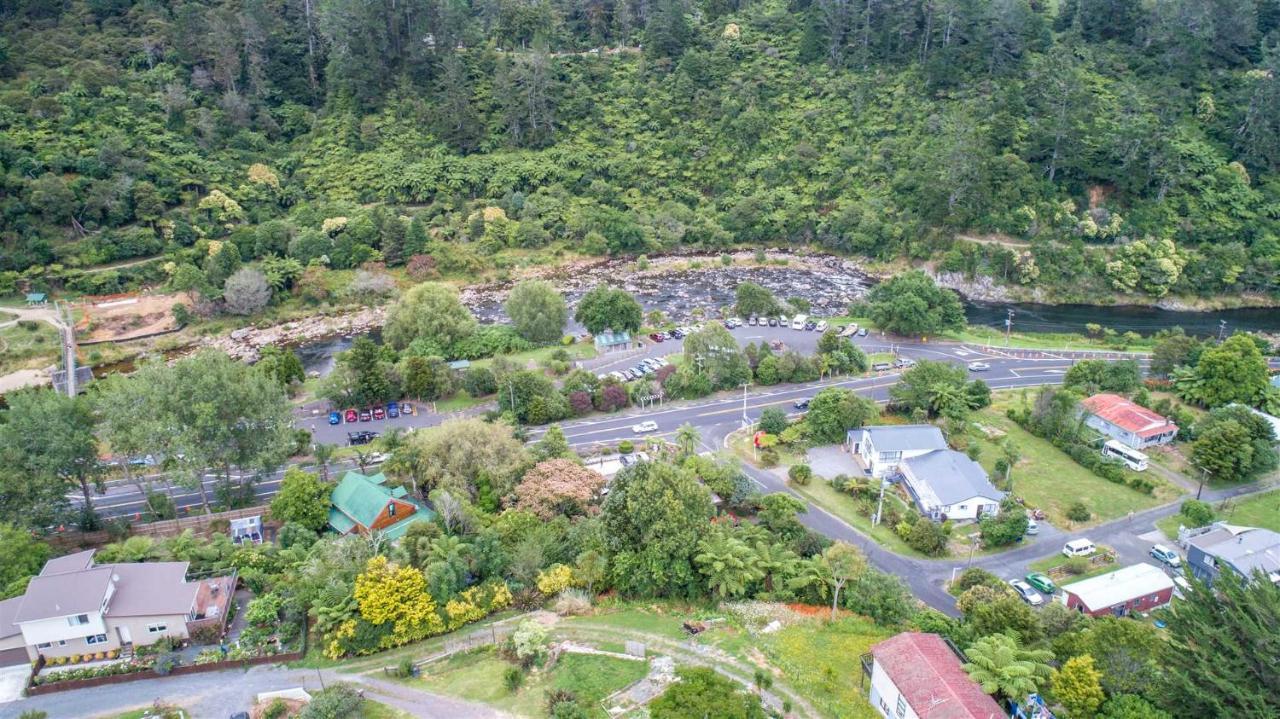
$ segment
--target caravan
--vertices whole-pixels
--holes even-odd
[[[1113,439],[1106,442],[1103,447],[1102,452],[1104,456],[1117,458],[1133,471],[1145,471],[1148,467],[1148,457],[1143,453],[1133,449]]]

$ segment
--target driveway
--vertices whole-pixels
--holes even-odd
[[[0,716],[5,716],[6,705],[21,698],[25,683],[31,672],[31,668],[27,663],[0,668]]]

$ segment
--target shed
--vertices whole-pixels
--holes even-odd
[[[471,365],[471,361],[463,359],[449,362],[448,366],[451,370],[458,371],[468,369]]]
[[[47,303],[47,297],[45,293],[28,293],[25,295],[26,305],[43,305]]]
[[[629,348],[631,343],[631,336],[630,332],[624,331],[615,332],[611,330],[604,330],[594,336],[594,343],[597,351],[604,352],[610,352]]]
[[[230,520],[230,534],[233,541],[237,544],[247,541],[258,544],[263,542],[263,531],[261,514],[240,518]]]
[[[1095,617],[1108,615],[1123,616],[1135,612],[1144,613],[1165,606],[1171,601],[1174,585],[1172,579],[1161,569],[1149,563],[1138,563],[1102,575],[1063,586],[1059,600],[1069,608]]]

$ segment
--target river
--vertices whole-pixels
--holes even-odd
[[[965,303],[966,318],[970,324],[1003,327],[1009,310],[1013,310],[1013,329],[1018,332],[1041,333],[1084,333],[1088,323],[1095,323],[1120,332],[1133,331],[1143,335],[1150,335],[1162,329],[1181,327],[1189,334],[1200,336],[1217,336],[1224,321],[1226,334],[1239,330],[1280,333],[1280,308],[1250,308],[1201,312],[1173,311],[1143,306],[1046,305],[1040,304],[994,303],[970,301]]]

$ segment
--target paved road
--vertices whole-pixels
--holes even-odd
[[[444,717],[463,719],[509,719],[510,715],[485,706],[438,695],[364,675],[341,674],[332,671],[290,669],[272,664],[243,669],[143,680],[46,695],[0,704],[0,719],[13,719],[25,711],[36,710],[47,712],[50,719],[83,719],[114,716],[129,710],[148,706],[158,699],[186,708],[194,719],[223,719],[238,711],[248,711],[257,693],[301,686],[311,692],[338,681],[355,682],[364,687],[367,697],[403,710],[417,717],[436,719]]]

